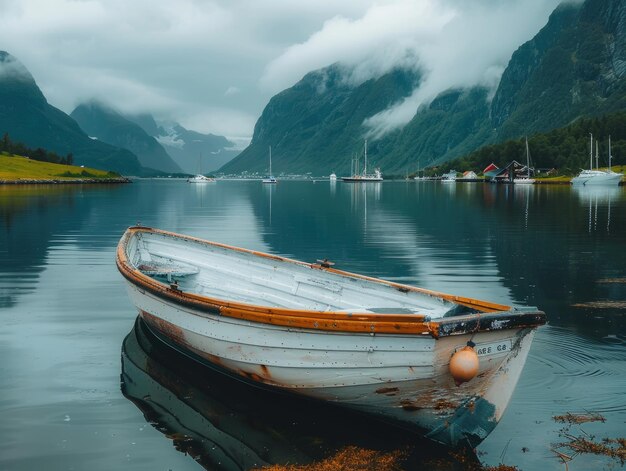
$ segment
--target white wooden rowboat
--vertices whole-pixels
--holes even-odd
[[[130,227],[123,236],[117,248],[117,266],[127,282],[129,294],[141,317],[159,338],[204,363],[255,384],[277,388],[350,407],[412,429],[437,442],[453,446],[464,445],[476,446],[493,430],[505,410],[523,368],[536,327],[545,323],[545,314],[535,308],[518,308],[430,291],[337,270],[325,261],[310,264],[145,227]]]

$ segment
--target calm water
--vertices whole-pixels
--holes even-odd
[[[409,450],[405,469],[443,469],[435,461],[445,455],[414,437],[347,412],[261,392],[207,372],[155,343],[139,326],[114,262],[115,247],[126,226],[138,223],[307,261],[329,258],[341,269],[503,303],[537,305],[547,312],[550,324],[539,331],[509,409],[498,427],[477,450],[481,462],[515,464],[524,470],[565,469],[550,451],[550,444],[562,441],[554,415],[589,411],[602,414],[607,422],[585,424],[581,429],[598,437],[624,437],[626,424],[626,188],[578,191],[569,187],[513,187],[472,184],[445,185],[433,182],[387,182],[370,185],[288,182],[269,187],[257,182],[222,181],[203,186],[170,181],[143,181],[116,187],[0,187],[0,470],[216,469],[247,469],[272,463],[305,463],[322,459],[349,445],[381,451]],[[609,469],[612,463],[606,458],[578,456],[569,465],[569,470]]]

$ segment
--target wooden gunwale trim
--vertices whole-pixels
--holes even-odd
[[[347,276],[359,279],[385,284],[400,290],[407,290],[444,299],[448,301],[485,312],[505,312],[511,310],[511,306],[503,305],[486,301],[443,293],[413,286],[396,283],[390,281],[330,268],[322,267],[318,265],[312,264],[311,268],[319,269],[340,275]]]
[[[486,312],[507,311],[511,310],[511,306],[470,298],[458,296],[399,283],[340,270],[329,267],[324,267],[318,264],[312,264],[280,256],[238,247],[232,246],[225,244],[206,240],[191,236],[179,234],[163,230],[140,226],[134,226],[127,229],[127,232],[150,232],[176,238],[184,239],[205,245],[213,246],[225,249],[257,256],[268,259],[295,264],[309,268],[325,271],[342,276],[351,278],[364,280],[386,285],[402,291],[411,291],[442,299]]]
[[[343,332],[413,334],[428,334],[436,338],[449,335],[440,331],[440,324],[451,322],[448,318],[431,321],[428,316],[417,314],[383,314],[359,312],[328,312],[269,307],[228,301],[176,290],[144,274],[129,262],[126,255],[126,246],[134,232],[151,232],[251,254],[279,261],[284,261],[312,268],[326,270],[339,275],[348,276],[424,293],[434,296],[439,296],[436,292],[390,282],[306,263],[277,256],[207,241],[156,229],[135,226],[128,229],[118,244],[116,261],[119,270],[127,280],[140,288],[146,289],[157,296],[213,314],[254,322],[287,327]],[[514,317],[519,315],[511,312],[509,307],[491,303],[448,295],[442,295],[448,300],[473,307],[482,307],[491,306],[491,316]],[[495,306],[505,308],[507,312],[496,312]],[[481,314],[473,314],[469,318],[478,318]],[[457,299],[464,299],[472,304],[461,302]]]
[[[311,311],[302,311],[266,308],[260,306],[226,302],[174,290],[157,281],[140,279],[146,275],[138,274],[124,262],[118,262],[118,267],[125,278],[140,288],[149,291],[158,297],[164,298],[211,314],[259,323],[288,327],[345,332],[363,332],[421,334],[430,332],[430,328],[425,316],[415,315],[396,315],[374,314],[369,317],[365,314],[357,314]]]

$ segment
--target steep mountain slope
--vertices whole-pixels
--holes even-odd
[[[587,0],[581,7],[568,4],[562,5],[552,14],[548,23],[533,39],[522,46],[514,53],[508,66],[503,75],[492,104],[492,125],[497,128],[499,140],[527,133],[549,130],[566,124],[581,116],[595,116],[606,113],[626,109],[626,3],[618,0]]]
[[[88,135],[106,143],[131,151],[138,157],[142,166],[168,173],[182,173],[181,168],[175,163],[162,146],[139,125],[127,119],[120,113],[100,103],[92,102],[78,105],[70,115]]]
[[[362,127],[363,120],[407,96],[415,85],[417,78],[413,73],[398,70],[375,80],[371,80],[354,87],[344,81],[342,71],[338,65],[307,74],[296,86],[282,92],[271,99],[256,124],[251,144],[237,157],[219,170],[226,173],[238,173],[244,171],[266,173],[268,165],[268,147],[272,145],[272,163],[274,173],[289,172],[312,172],[317,175],[328,174],[334,171],[349,171],[351,155],[362,150],[364,133]],[[372,154],[376,154],[376,150],[371,148]]]
[[[401,129],[368,143],[368,157],[386,173],[402,174],[429,165],[441,163],[468,153],[484,145],[564,126],[579,118],[626,110],[626,2],[619,0],[587,0],[583,3],[564,3],[553,12],[547,23],[535,37],[521,46],[512,56],[492,99],[488,90],[478,87],[462,90],[446,90],[427,106],[420,107],[411,121]],[[350,154],[360,149],[367,130],[362,124],[365,120],[411,93],[420,78],[407,72],[396,71],[357,86],[349,86],[344,81],[341,67],[336,65],[309,74],[291,88],[273,97],[256,124],[251,145],[236,159],[221,169],[225,172],[264,172],[267,166],[267,147],[272,145],[275,172],[312,172],[319,175],[332,172],[347,172],[350,168]]]
[[[414,117],[403,129],[388,136],[380,141],[379,156],[383,168],[389,173],[401,174],[414,171],[440,161],[445,161],[462,155],[494,139],[495,135],[489,124],[489,113],[488,90],[479,86],[464,90],[449,90],[439,95],[427,108],[419,110]]]
[[[89,138],[72,118],[49,104],[30,73],[18,60],[6,52],[0,50],[0,134],[8,133],[12,140],[22,142],[30,147],[41,147],[62,155],[73,153],[74,163],[105,170],[111,170],[128,175],[139,175],[144,172],[136,156],[130,152]]]

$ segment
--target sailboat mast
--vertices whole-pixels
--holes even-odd
[[[272,175],[272,171],[271,154],[271,144],[269,147],[269,170],[270,178]]]
[[[364,149],[364,175],[367,175],[367,140],[365,140]]]
[[[526,147],[527,165],[527,177],[530,178],[530,165],[529,160],[530,162],[529,153],[529,149],[528,140],[526,136]]]
[[[612,158],[611,151],[611,137],[609,134],[608,151],[608,171],[611,172],[611,162]]]
[[[598,144],[598,140],[596,140],[596,169],[599,169],[599,157]]]
[[[591,133],[590,134],[590,170],[593,170],[593,137]]]

